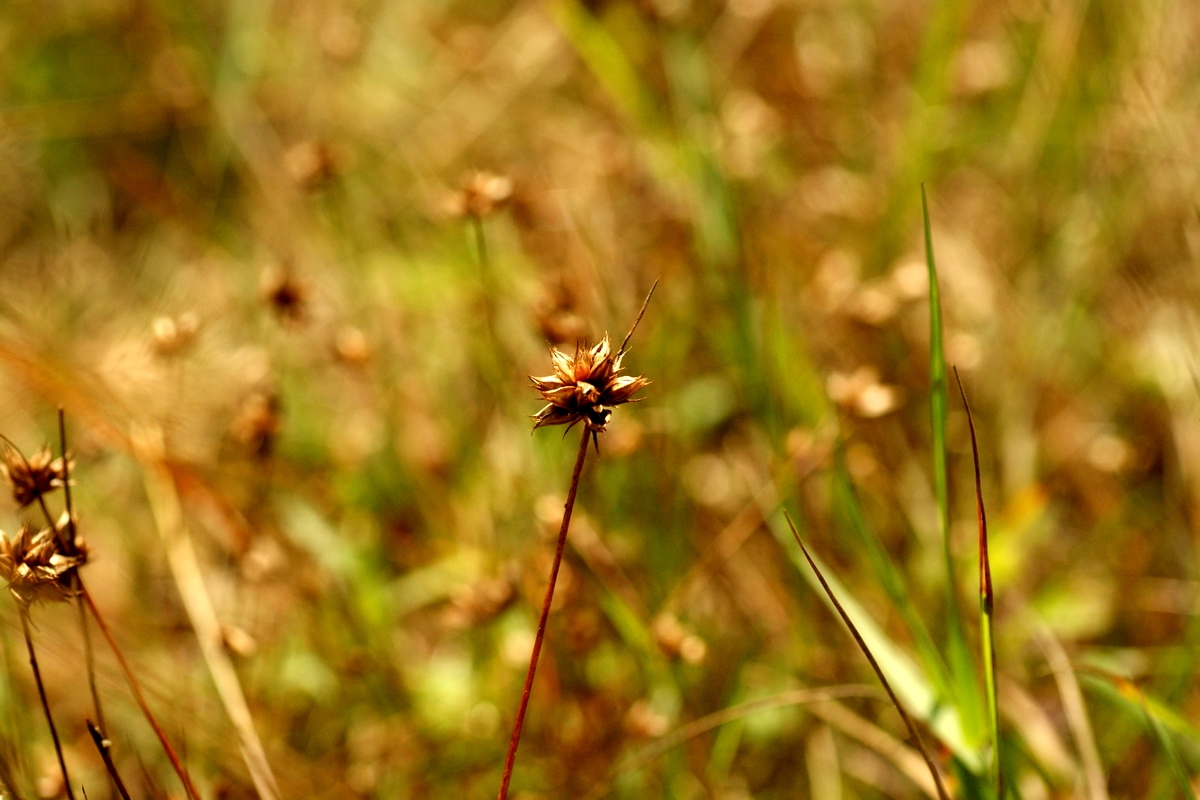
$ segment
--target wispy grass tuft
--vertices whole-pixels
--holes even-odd
[[[981,640],[989,724],[993,749],[990,765],[992,781],[996,787],[996,800],[1002,800],[1004,793],[1003,773],[1000,761],[1000,745],[994,636],[994,594],[991,574],[986,517],[982,495],[979,451],[973,417],[959,373],[955,366],[954,373],[967,416],[972,448],[978,528],[980,620]]]
[[[939,771],[928,750],[913,720],[896,696],[875,658],[807,550],[789,515],[784,514],[794,537],[802,552],[832,603],[870,664],[895,707],[899,712],[918,747],[930,771],[940,800],[950,800]]]

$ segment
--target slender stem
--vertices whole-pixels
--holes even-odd
[[[981,626],[981,641],[990,730],[993,744],[993,751],[990,763],[991,778],[996,787],[996,800],[1004,800],[1004,783],[1000,760],[1000,742],[995,657],[994,620],[994,593],[990,565],[987,525],[982,493],[980,463],[976,432],[971,411],[959,373],[955,366],[954,373],[966,413],[970,432],[974,469],[978,527],[980,616]]]
[[[22,607],[18,609],[30,661],[40,699],[49,728],[64,781],[64,785],[69,799],[75,800],[58,733],[52,717],[40,671],[30,631],[26,609]]]
[[[106,735],[107,728],[95,676],[95,662],[85,604],[82,597],[82,582],[77,569],[72,572],[72,588],[75,593],[85,654],[85,661],[90,691],[92,696],[96,718],[96,723],[102,735]],[[70,462],[68,457],[64,408],[58,407],[58,425],[60,441],[60,456],[63,461],[64,501],[67,519],[68,554],[77,555],[79,551],[75,518],[72,501],[71,488]]]
[[[515,759],[549,615],[577,491],[587,452],[591,430],[585,424],[571,481],[557,542],[556,550],[535,638],[529,666],[506,759],[498,800],[506,800]]]
[[[132,800],[120,776],[112,759],[110,750],[111,744],[104,736],[101,731],[91,720],[87,720],[87,727],[104,763],[109,775],[123,800]]]
[[[184,786],[186,792],[191,800],[199,800],[199,795],[189,775],[153,714],[149,708],[142,693],[140,685],[129,666],[92,598],[85,588],[80,584],[80,595],[86,603],[122,669],[137,703],[159,740],[168,758]]]

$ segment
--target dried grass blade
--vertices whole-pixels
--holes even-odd
[[[1083,763],[1088,800],[1109,800],[1105,775],[1081,690],[1068,656],[1062,646],[1044,623],[1039,623],[1035,630],[1037,639],[1047,659],[1047,663],[1055,677],[1067,722]]]
[[[616,778],[623,774],[635,771],[659,756],[691,739],[729,723],[763,711],[790,706],[826,703],[842,698],[855,697],[878,697],[878,690],[867,685],[847,685],[797,689],[728,707],[694,720],[648,744],[624,760],[604,783],[592,789],[584,800],[599,800],[609,794]]]
[[[972,448],[978,528],[980,616],[981,642],[984,670],[987,706],[993,749],[991,762],[992,780],[996,787],[996,798],[1000,800],[1004,797],[1003,773],[1000,760],[1000,744],[994,635],[994,592],[991,574],[986,515],[982,495],[979,450],[972,414],[958,370],[954,368],[955,377],[967,416]]]
[[[219,697],[239,737],[243,757],[257,792],[262,800],[279,800],[280,795],[277,782],[268,761],[234,667],[224,648],[220,624],[205,585],[193,544],[184,524],[178,496],[170,472],[161,460],[161,432],[148,431],[135,439],[137,453],[143,467],[146,488],[154,518],[165,546],[171,571]]]
[[[940,772],[928,751],[913,720],[896,696],[878,663],[850,618],[835,595],[806,548],[790,517],[785,514],[788,524],[795,539],[811,568],[834,606],[872,667],[892,702],[900,714],[913,738],[916,742],[933,778],[940,800],[949,800]]]

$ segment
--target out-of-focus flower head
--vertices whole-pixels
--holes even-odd
[[[9,485],[14,499],[21,508],[26,507],[44,495],[64,486],[66,481],[68,468],[74,465],[65,463],[63,458],[54,458],[48,447],[44,446],[38,451],[27,458],[11,444],[5,441],[0,456],[0,471]]]
[[[35,532],[25,523],[11,539],[0,531],[0,577],[7,583],[9,590],[20,603],[27,605],[41,601],[55,601],[68,599],[72,594],[70,571],[86,563],[86,550],[80,550],[75,556],[65,553],[57,532],[47,527]]]
[[[509,177],[485,171],[471,173],[464,181],[460,189],[449,197],[445,203],[446,211],[453,216],[482,218],[489,215],[495,211],[513,195],[513,181]]]

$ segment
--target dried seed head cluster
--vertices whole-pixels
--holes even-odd
[[[0,576],[8,585],[9,590],[20,603],[28,605],[40,601],[67,600],[72,594],[70,572],[86,562],[86,552],[80,549],[75,556],[64,553],[59,535],[48,527],[35,532],[25,523],[11,539],[0,531]]]
[[[11,446],[5,446],[0,457],[0,471],[11,488],[13,498],[21,508],[29,505],[41,497],[65,485],[68,468],[74,465],[65,463],[63,458],[54,458],[48,448],[44,446],[37,452],[27,458]]]
[[[613,355],[608,335],[594,346],[577,345],[574,357],[551,347],[551,352],[554,374],[543,377],[530,377],[534,386],[548,403],[535,417],[535,428],[552,425],[567,424],[568,428],[583,420],[592,431],[604,431],[614,407],[632,401],[632,395],[649,383],[643,376],[620,376],[623,351]]]

